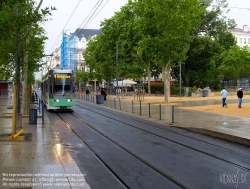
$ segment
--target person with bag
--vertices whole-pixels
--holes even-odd
[[[238,92],[237,90],[238,102],[238,108],[243,108],[241,106],[242,102],[243,94],[242,88],[239,88]]]

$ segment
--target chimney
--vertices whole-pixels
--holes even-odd
[[[248,25],[243,25],[243,32],[248,32],[249,30],[249,29]]]

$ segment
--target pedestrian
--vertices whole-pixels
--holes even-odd
[[[223,89],[220,93],[222,96],[222,106],[227,108],[228,106],[226,102],[226,99],[228,95],[228,93],[225,89],[224,87]]]
[[[90,95],[90,91],[87,87],[86,92],[86,101],[89,101]]]
[[[104,95],[104,101],[108,100],[107,99],[106,97],[107,95],[107,94],[103,88],[101,90],[101,95]]]
[[[243,108],[241,106],[242,102],[243,94],[242,88],[239,88],[238,92],[237,90],[238,102],[238,108]]]

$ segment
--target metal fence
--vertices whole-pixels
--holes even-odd
[[[153,103],[146,103],[141,101],[137,101],[136,98],[130,101],[115,97],[108,97],[110,98],[101,105],[114,109],[137,115],[139,115],[143,117],[151,118],[168,122],[174,122],[174,106],[170,106],[165,104]],[[84,94],[75,94],[75,99],[86,101],[86,95]],[[96,95],[90,95],[89,102],[98,104],[97,103]]]

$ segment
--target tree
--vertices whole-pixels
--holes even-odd
[[[135,48],[138,41],[138,37],[137,32],[135,28],[134,22],[135,16],[132,5],[129,4],[121,8],[121,11],[116,13],[113,17],[102,22],[101,26],[102,34],[96,37],[88,43],[88,47],[84,53],[84,57],[88,66],[90,70],[90,77],[94,77],[100,80],[101,78],[110,81],[116,77],[125,78],[129,78],[138,79],[142,77],[146,67],[142,65],[142,61],[139,57]],[[118,66],[116,60],[116,52],[118,50],[119,57]]]
[[[247,46],[240,48],[239,46],[235,45],[229,49],[229,50],[222,53],[220,57],[220,59],[222,62],[222,63],[218,68],[219,73],[228,79],[233,80],[235,81],[235,85],[237,85],[237,79],[240,78],[249,77],[250,75],[250,71],[249,73],[250,67],[250,52]]]
[[[153,55],[153,61],[157,64],[162,68],[162,74],[164,81],[164,91],[165,103],[168,103],[169,90],[168,85],[169,87],[170,70],[172,65],[175,60],[180,60],[182,61],[186,59],[186,54],[189,48],[190,43],[192,40],[192,32],[197,31],[198,27],[201,23],[202,16],[205,11],[205,7],[200,5],[200,2],[196,0],[184,1],[180,0],[172,1],[150,0],[137,1],[139,9],[143,9],[142,13],[147,12],[137,17],[143,17],[146,21],[150,20],[150,23],[154,23],[153,27],[155,29],[154,33],[156,34],[153,38],[154,43],[152,43],[150,49],[155,49],[151,52]]]
[[[27,114],[30,100],[27,93],[30,89],[27,84],[34,83],[34,78],[33,73],[39,68],[38,62],[43,56],[43,51],[44,45],[46,38],[44,35],[44,30],[38,25],[47,20],[46,18],[54,8],[46,8],[39,11],[41,5],[44,0],[41,0],[37,7],[35,7],[36,3],[32,0],[28,1],[24,0],[15,1],[11,0],[8,0],[1,2],[0,7],[1,18],[0,21],[0,30],[1,34],[0,41],[0,62],[6,73],[12,73],[14,81],[14,88],[13,119],[16,119],[16,103],[17,99],[16,86],[20,81],[20,77],[22,74],[23,86],[23,102],[22,100],[23,106],[23,114]]]
[[[204,2],[203,6],[207,7],[207,11],[203,15],[202,22],[199,27],[198,30],[193,32],[193,40],[190,45],[189,51],[187,53],[187,58],[182,65],[182,75],[183,83],[186,88],[196,85],[198,87],[208,87],[206,86],[217,88],[220,80],[218,71],[217,69],[220,64],[219,59],[220,54],[235,44],[235,40],[232,34],[226,30],[229,28],[234,28],[236,23],[232,20],[226,20],[225,16],[223,16],[223,9],[227,7],[227,4],[225,0],[219,0],[216,4],[212,4],[213,0]],[[179,65],[172,72],[176,78],[179,73]],[[188,89],[186,92],[188,93]]]

